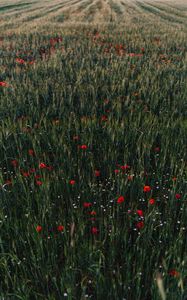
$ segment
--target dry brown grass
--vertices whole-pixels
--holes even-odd
[[[177,2],[173,0],[149,0],[145,1],[141,0],[137,1],[125,0],[83,0],[79,1],[75,0],[68,0],[62,1],[58,0],[52,1],[37,1],[33,2],[9,0],[9,1],[0,1],[0,27],[5,31],[10,32],[13,30],[17,32],[21,31],[36,30],[39,28],[52,26],[59,27],[74,24],[98,24],[112,22],[129,24],[134,22],[147,23],[155,22],[160,23],[164,22],[166,25],[173,26],[182,26],[186,24],[187,4],[184,0],[178,0]]]

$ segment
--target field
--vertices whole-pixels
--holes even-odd
[[[98,0],[30,1],[0,0],[0,300],[86,300],[187,300],[187,86],[186,81],[187,67],[187,3],[183,0],[146,0]]]

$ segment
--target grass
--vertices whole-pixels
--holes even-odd
[[[113,1],[110,1],[111,10],[113,11],[118,15],[124,14],[123,13],[121,9],[120,6]]]
[[[33,3],[21,3],[19,4],[13,5],[9,5],[0,7],[0,11],[5,11],[10,9],[13,10],[11,9],[16,9],[20,7],[31,5]]]
[[[128,15],[123,22],[83,23],[76,22],[72,25],[66,21],[67,11],[61,9],[50,17],[65,16],[62,25],[49,20],[28,22],[24,28],[14,19],[17,28],[8,29],[9,23],[1,22],[2,33],[0,37],[1,50],[0,65],[0,228],[0,299],[29,299],[33,300],[80,299],[158,300],[163,299],[184,300],[187,293],[187,255],[186,230],[187,172],[186,145],[187,138],[186,105],[187,91],[185,83],[186,75],[186,32],[182,22],[175,28],[159,18],[150,20],[149,13]]]
[[[173,17],[173,15],[163,14],[166,13],[166,10],[164,13],[160,12],[164,10],[162,9],[161,8],[156,6],[150,5],[150,2],[147,6],[147,2],[146,4],[139,2],[137,2],[138,6],[144,10],[152,14],[154,14],[159,17],[166,21],[177,23],[179,23],[183,24],[184,20],[177,19],[175,14]],[[175,12],[172,13],[176,14]]]

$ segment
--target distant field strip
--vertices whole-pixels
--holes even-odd
[[[137,4],[140,8],[146,12],[146,13],[156,15],[157,17],[162,19],[166,21],[179,23],[183,23],[184,21],[185,16],[180,13],[180,14],[174,9],[172,9],[167,5],[164,7],[159,4],[155,4],[154,2],[140,2],[141,1],[137,2]],[[186,22],[186,19],[185,20]]]
[[[151,0],[147,1],[137,0],[132,1],[128,0],[70,0],[58,1],[60,0],[52,1],[33,1],[29,2],[25,1],[16,1],[0,1],[0,28],[4,27],[4,29],[26,28],[30,28],[33,24],[36,26],[41,26],[46,23],[56,24],[60,25],[68,22],[71,23],[105,23],[113,21],[122,22],[126,22],[138,18],[139,21],[146,18],[150,23],[152,19],[175,26],[177,24],[185,25],[187,18],[187,3],[181,0],[177,1],[172,0],[158,1]]]

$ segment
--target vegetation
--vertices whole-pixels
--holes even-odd
[[[187,193],[187,165],[186,154],[187,128],[186,51],[185,2],[157,2],[99,1],[89,2],[83,1],[49,2],[17,3],[13,1],[4,5],[0,2],[1,26],[0,47],[0,230],[0,300],[33,299],[74,299],[165,300],[185,300],[187,295],[187,244],[186,240],[187,226],[186,209]],[[86,22],[86,15],[91,22]]]

